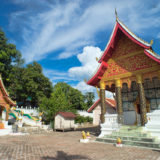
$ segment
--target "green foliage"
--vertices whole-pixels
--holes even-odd
[[[53,120],[55,115],[60,111],[69,111],[75,113],[76,113],[77,110],[82,110],[87,107],[86,106],[84,101],[84,97],[81,92],[76,89],[73,88],[67,84],[62,82],[60,82],[56,84],[53,89],[53,92],[50,98],[46,98],[46,97],[42,99],[42,103],[40,105],[40,110],[44,112],[44,116],[47,118],[45,119],[49,121]]]
[[[41,103],[41,99],[46,96],[46,97],[50,97],[52,90],[52,85],[48,78],[45,77],[42,72],[42,68],[41,65],[36,62],[34,62],[30,64],[25,67],[23,67],[24,63],[24,61],[22,58],[21,53],[17,50],[15,45],[8,43],[7,44],[7,39],[5,36],[4,32],[0,29],[0,73],[2,76],[4,84],[9,92],[12,99],[17,101],[18,102],[22,102],[22,105],[26,105],[29,98],[27,97],[30,97],[30,105],[37,106]]]
[[[86,92],[86,94],[84,95],[87,108],[87,109],[91,107],[93,105],[94,101],[94,99],[95,97],[93,92]]]
[[[53,89],[53,92],[59,88],[61,92],[63,92],[64,93],[70,107],[71,108],[77,110],[82,110],[86,109],[86,105],[84,101],[84,97],[82,93],[78,90],[73,88],[69,85],[63,82],[60,82],[56,84]]]
[[[85,117],[80,115],[77,115],[75,119],[75,123],[81,123],[79,124],[84,123],[88,122],[91,123],[93,122],[93,118],[89,117],[90,116]]]
[[[9,75],[12,74],[12,69],[16,66],[21,66],[24,62],[24,60],[22,58],[21,53],[17,50],[15,45],[10,43],[7,43],[7,38],[6,38],[4,33],[0,28],[0,73],[2,76],[4,82],[7,87],[8,85],[9,87],[10,83]]]
[[[47,97],[49,98],[52,92],[52,85],[48,78],[47,78],[43,75],[41,66],[37,62],[33,62],[33,63],[26,66],[26,68],[14,67],[12,70],[12,74],[10,74],[10,85],[8,89],[11,97],[17,101],[19,102],[23,102],[24,105],[29,101],[30,104],[34,106],[38,106],[40,104],[43,97]]]

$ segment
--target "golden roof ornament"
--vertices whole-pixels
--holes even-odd
[[[84,79],[84,82],[87,83],[87,81],[88,80]]]
[[[97,62],[99,60],[97,56],[96,59]]]
[[[115,9],[116,21],[118,18],[118,16],[116,8]]]
[[[151,46],[153,44],[153,40],[151,40],[150,43]]]

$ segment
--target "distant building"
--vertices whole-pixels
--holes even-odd
[[[99,125],[100,123],[101,108],[100,99],[99,99],[86,111],[91,112],[93,112],[93,125]],[[114,99],[106,98],[106,114],[115,114],[116,112],[116,101]]]
[[[71,112],[58,112],[56,116],[55,115],[54,129],[57,130],[64,130],[62,131],[70,129],[74,129],[75,127],[74,118],[75,120],[76,115]]]

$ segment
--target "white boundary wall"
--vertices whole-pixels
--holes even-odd
[[[80,115],[85,117],[89,116],[89,117],[93,118],[93,113],[88,113],[87,111],[79,110],[78,109],[78,114],[80,114]]]
[[[33,108],[25,106],[27,107],[24,107],[22,106],[18,108],[18,107],[17,105],[16,110],[18,110],[22,111],[26,114],[31,114],[33,116],[39,116],[38,108]]]

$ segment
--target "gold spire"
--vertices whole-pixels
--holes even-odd
[[[99,60],[97,56],[96,59],[97,62]]]
[[[116,8],[115,9],[116,21],[118,18],[118,16]]]

